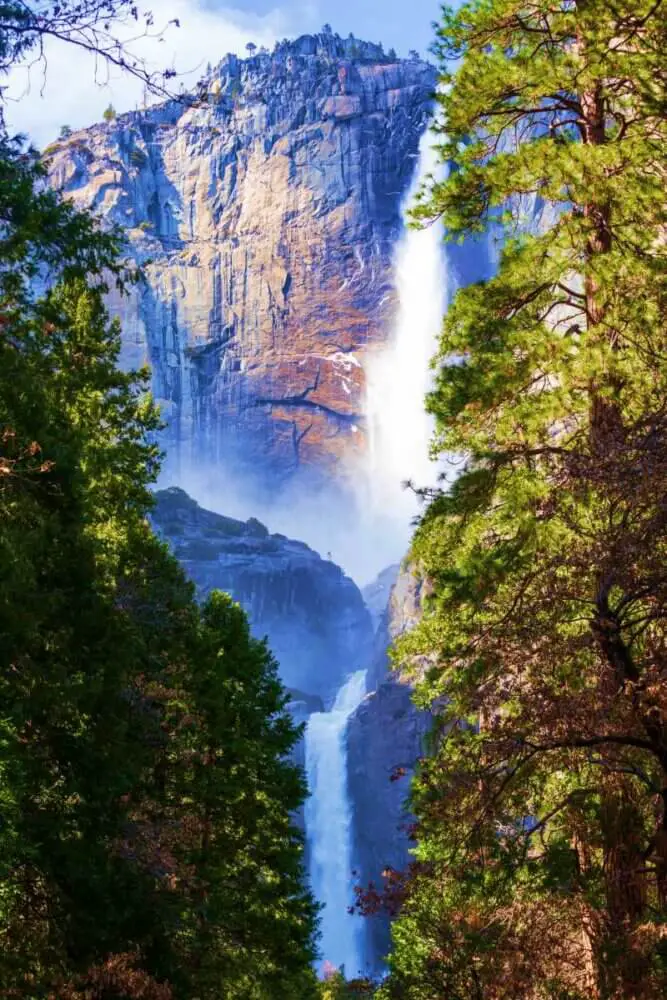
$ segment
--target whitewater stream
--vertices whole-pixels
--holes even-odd
[[[352,812],[347,785],[346,729],[348,720],[366,694],[366,671],[362,670],[351,675],[339,691],[331,711],[310,715],[305,734],[306,769],[310,794],[305,806],[305,820],[310,852],[310,881],[315,898],[326,905],[321,917],[321,951],[323,962],[336,968],[343,966],[350,979],[361,970],[361,918],[348,912],[354,901],[353,891],[351,830]]]

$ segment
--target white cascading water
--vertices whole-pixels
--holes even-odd
[[[433,430],[432,420],[425,410],[425,397],[432,384],[430,362],[435,352],[448,297],[446,258],[443,247],[443,232],[439,222],[417,230],[408,227],[408,212],[414,205],[416,196],[429,177],[442,178],[444,169],[434,145],[438,139],[428,129],[422,136],[413,180],[403,202],[402,213],[406,227],[396,250],[395,273],[398,309],[392,335],[387,345],[366,363],[369,452],[363,486],[365,514],[374,546],[383,551],[384,565],[399,561],[406,553],[411,532],[411,522],[418,510],[418,502],[413,492],[403,486],[408,479],[418,486],[434,486],[438,471],[429,456],[429,445]]]
[[[347,784],[346,726],[349,718],[366,694],[366,671],[362,670],[351,675],[340,690],[331,711],[310,715],[305,734],[306,770],[310,795],[305,806],[305,822],[309,844],[311,888],[316,899],[325,905],[321,920],[321,953],[323,962],[336,968],[344,966],[349,979],[359,973],[362,965],[360,931],[361,918],[347,912],[353,903],[351,827],[352,816]]]

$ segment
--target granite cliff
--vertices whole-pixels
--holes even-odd
[[[322,486],[344,482],[356,455],[365,450],[363,361],[367,351],[387,340],[396,303],[392,270],[394,245],[401,230],[400,202],[409,184],[437,76],[428,63],[385,55],[380,46],[325,33],[284,43],[243,60],[229,54],[200,81],[198,93],[80,131],[48,148],[51,183],[78,203],[127,228],[131,255],[145,266],[146,280],[127,300],[111,302],[123,323],[123,362],[128,365],[151,364],[154,390],[168,423],[165,441],[170,481],[186,485],[194,476],[223,477],[229,470],[248,495]]]

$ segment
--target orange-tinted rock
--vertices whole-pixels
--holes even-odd
[[[51,160],[51,181],[82,204],[128,227],[135,259],[146,263],[147,282],[113,307],[122,317],[124,364],[152,366],[154,392],[167,419],[166,445],[170,460],[184,468],[224,462],[270,491],[306,475],[313,481],[345,476],[347,460],[365,448],[363,359],[366,347],[387,338],[395,305],[391,255],[401,227],[400,203],[410,179],[435,80],[434,70],[424,62],[388,62],[377,46],[325,35],[307,36],[245,61],[228,55],[203,85],[210,98],[201,106],[171,103],[77,133],[59,145]]]

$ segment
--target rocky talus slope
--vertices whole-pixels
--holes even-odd
[[[184,482],[191,470],[233,470],[235,481],[274,492],[296,481],[314,486],[344,477],[355,455],[364,450],[364,355],[387,337],[396,305],[391,256],[401,228],[400,202],[409,184],[435,84],[435,71],[428,63],[386,56],[379,46],[327,33],[299,38],[243,60],[229,54],[202,80],[195,98],[121,115],[114,120],[76,133],[48,148],[51,184],[105,219],[128,228],[131,256],[146,265],[146,279],[126,300],[112,302],[123,323],[124,364],[151,363],[154,392],[168,421],[166,445],[173,481]]]

